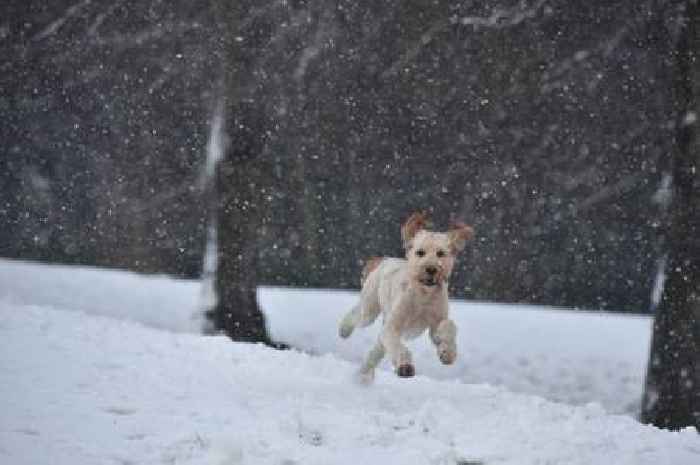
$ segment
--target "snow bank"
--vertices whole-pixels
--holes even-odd
[[[0,259],[0,298],[11,302],[60,308],[140,322],[158,328],[181,332],[200,332],[202,322],[199,307],[200,287],[199,282],[175,279],[170,277],[153,275],[143,275],[125,271],[86,267],[55,265]]]
[[[503,386],[513,391],[532,394],[571,404],[601,403],[609,412],[635,414],[639,409],[651,333],[651,318],[607,313],[576,312],[540,307],[453,301],[450,308],[451,316],[459,326],[458,345],[460,354],[456,363],[448,368],[440,364],[426,334],[410,344],[418,372],[437,379],[452,379],[471,384],[484,383]],[[348,341],[337,338],[337,322],[358,298],[356,293],[267,288],[261,290],[261,304],[268,314],[270,330],[273,337],[313,353],[322,354],[333,353],[359,364],[376,339],[380,326],[379,322],[369,329],[356,331]],[[390,369],[385,359],[384,368]]]
[[[489,384],[570,404],[600,403],[607,412],[635,415],[639,408],[651,330],[649,317],[567,311],[541,307],[504,305],[454,301],[450,311],[459,327],[459,358],[455,365],[447,368],[439,363],[426,337],[411,343],[419,373],[437,379],[456,380],[469,384]],[[180,332],[198,332],[202,326],[200,306],[201,288],[200,283],[159,276],[145,276],[122,271],[50,265],[0,259],[0,300],[16,304],[62,308],[138,322],[157,328]],[[376,337],[378,326],[355,332],[349,341],[337,338],[337,323],[343,313],[357,300],[357,292],[261,288],[260,297],[273,336],[307,352],[315,354],[332,354],[358,364]]]
[[[0,396],[3,412],[0,418],[0,462],[14,465],[59,464],[73,465],[114,464],[345,464],[368,463],[405,464],[596,464],[600,463],[692,465],[700,462],[700,439],[693,429],[674,434],[639,424],[629,417],[607,415],[596,405],[577,407],[548,402],[541,398],[511,393],[502,388],[435,380],[422,376],[407,381],[380,371],[375,385],[366,389],[351,382],[356,366],[332,355],[314,356],[294,351],[275,351],[259,346],[232,343],[223,337],[208,337],[157,330],[132,322],[39,306],[0,301]]]

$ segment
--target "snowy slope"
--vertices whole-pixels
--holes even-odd
[[[223,337],[206,337],[153,329],[137,323],[48,307],[4,302],[0,302],[0,337],[4,344],[0,356],[0,463],[17,465],[172,464],[446,464],[473,463],[514,464],[697,464],[700,460],[700,437],[692,430],[672,434],[639,424],[628,416],[610,416],[594,405],[576,407],[552,403],[537,397],[514,394],[497,387],[433,380],[423,376],[405,381],[382,371],[373,387],[362,387],[352,382],[355,366],[332,355],[312,356],[297,352],[278,352],[259,346],[231,343]]]
[[[179,280],[163,276],[148,276],[117,270],[72,266],[64,266],[0,259],[0,298],[14,303],[56,307],[141,322],[153,327],[182,332],[199,332],[202,324],[198,312],[200,286],[198,282]]]
[[[445,367],[439,363],[426,337],[411,343],[417,363],[418,373],[439,379],[458,380],[467,383],[485,383],[570,404],[600,403],[608,412],[635,414],[639,408],[650,333],[650,318],[609,314],[563,311],[527,306],[512,306],[454,301],[450,309],[459,327],[460,356],[455,366]],[[148,277],[121,271],[46,265],[0,259],[0,299],[13,303],[55,307],[137,321],[153,327],[182,332],[198,332],[203,322],[197,317],[201,293],[199,283],[163,277]],[[377,332],[377,327],[355,333],[349,341],[337,339],[337,322],[358,296],[353,292],[262,288],[260,295],[273,336],[312,354],[331,354],[356,363],[362,359]]]
[[[616,314],[578,312],[523,306],[453,301],[450,307],[451,316],[459,326],[458,345],[460,354],[456,363],[448,367],[440,364],[427,335],[409,343],[414,355],[417,372],[438,379],[452,379],[470,383],[485,383],[504,386],[513,391],[532,394],[571,404],[600,403],[608,412],[635,414],[639,408],[651,331],[649,318]],[[349,340],[340,340],[336,335],[337,322],[357,298],[356,293],[344,292],[305,291],[286,289],[262,289],[261,302],[270,315],[269,324],[272,336],[313,353],[333,353],[358,364],[377,338],[379,323],[366,330],[356,331]],[[390,369],[385,359],[383,367]]]

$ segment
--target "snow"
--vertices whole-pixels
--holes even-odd
[[[486,383],[570,404],[600,403],[608,412],[635,414],[639,410],[651,334],[651,318],[605,313],[575,312],[538,307],[464,302],[454,301],[451,305],[451,315],[458,325],[460,357],[455,365],[447,368],[439,363],[426,337],[411,343],[418,372],[436,379],[453,379],[468,383]],[[205,284],[159,276],[144,276],[121,271],[47,265],[0,260],[0,298],[16,303],[55,307],[134,321],[153,327],[171,331],[199,333],[205,325],[199,310],[211,304],[211,278],[205,279]],[[330,354],[358,364],[376,337],[378,326],[355,332],[348,341],[337,338],[337,323],[357,299],[355,292],[265,288],[261,288],[260,298],[273,337],[312,354]]]
[[[200,283],[161,276],[144,276],[129,272],[83,267],[45,265],[0,259],[0,300],[21,306],[27,304],[71,310],[135,321],[157,328],[180,332],[199,332],[203,323],[201,316],[194,311],[200,307]]]
[[[661,301],[665,287],[666,277],[667,279],[666,271],[668,258],[668,254],[664,254],[661,259],[658,260],[657,265],[657,269],[652,287],[651,302],[652,311],[656,311]]]
[[[209,183],[213,182],[216,172],[216,168],[219,162],[223,159],[223,155],[226,143],[224,129],[224,111],[223,98],[215,107],[211,120],[210,127],[210,132],[207,144],[206,159],[204,166],[202,183]]]
[[[396,378],[389,370],[379,370],[375,384],[366,388],[353,382],[366,333],[342,342],[335,339],[335,319],[354,298],[354,293],[263,288],[261,295],[273,333],[318,354],[295,351],[276,351],[262,346],[232,343],[224,337],[194,334],[201,322],[191,314],[199,309],[199,284],[162,277],[146,277],[118,271],[44,265],[0,260],[0,399],[0,464],[348,464],[352,463],[441,464],[491,463],[506,464],[700,464],[700,437],[694,429],[674,433],[639,424],[628,415],[611,415],[608,407],[586,400],[582,406],[547,401],[541,396],[560,395],[545,378],[557,373],[565,359],[577,376],[590,376],[589,384],[609,382],[603,353],[624,372],[633,370],[645,347],[631,347],[648,337],[649,319],[455,302],[453,309],[460,328],[461,365],[447,369],[438,365],[424,340],[414,344],[419,377],[408,380]],[[526,373],[544,380],[521,385],[517,390],[546,389],[537,395],[514,393],[515,378]],[[578,393],[592,396],[607,392],[598,386]],[[510,368],[497,380],[476,380]]]
[[[426,336],[408,343],[414,355],[417,372],[438,379],[453,379],[468,383],[486,383],[503,386],[513,391],[531,394],[571,404],[599,403],[610,412],[635,414],[639,409],[651,333],[651,318],[607,313],[576,312],[538,307],[452,301],[450,307],[451,318],[457,323],[459,357],[454,365],[447,367],[440,364]],[[271,336],[315,354],[333,354],[359,364],[377,337],[379,325],[355,332],[349,340],[340,340],[337,336],[336,326],[342,315],[358,298],[354,292],[332,292],[266,288],[261,291],[261,304],[267,313]],[[386,359],[383,366],[389,369]],[[319,327],[328,329],[320,332]]]

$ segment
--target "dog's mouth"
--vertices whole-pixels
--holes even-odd
[[[420,279],[419,278],[419,282],[425,286],[431,287],[436,286],[440,283],[436,277],[425,277]]]

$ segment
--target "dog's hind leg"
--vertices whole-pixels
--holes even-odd
[[[360,318],[361,308],[360,304],[358,303],[344,316],[340,323],[339,330],[339,334],[341,338],[346,338],[350,336],[354,330],[358,323]]]
[[[360,302],[353,307],[343,318],[340,323],[339,330],[339,334],[341,338],[348,338],[357,327],[365,327],[371,325],[376,319],[379,314],[380,310],[378,302],[369,302],[363,297]]]
[[[339,332],[340,337],[345,338],[349,337],[356,327],[365,327],[370,325],[375,321],[381,310],[379,303],[378,292],[379,279],[374,272],[367,279],[364,284],[361,291],[360,302],[353,307],[343,318],[340,323]]]
[[[378,272],[371,272],[366,280],[361,290],[360,309],[359,317],[357,322],[357,326],[364,327],[371,325],[377,318],[381,311],[379,300],[379,283],[380,281]]]
[[[367,385],[373,381],[376,368],[383,358],[386,352],[381,340],[378,340],[372,350],[368,354],[364,363],[359,372],[360,382]]]
[[[412,361],[412,354],[402,342],[400,333],[395,326],[396,321],[387,321],[380,335],[380,340],[383,346],[389,355],[399,377],[411,377],[415,375],[415,368]]]

